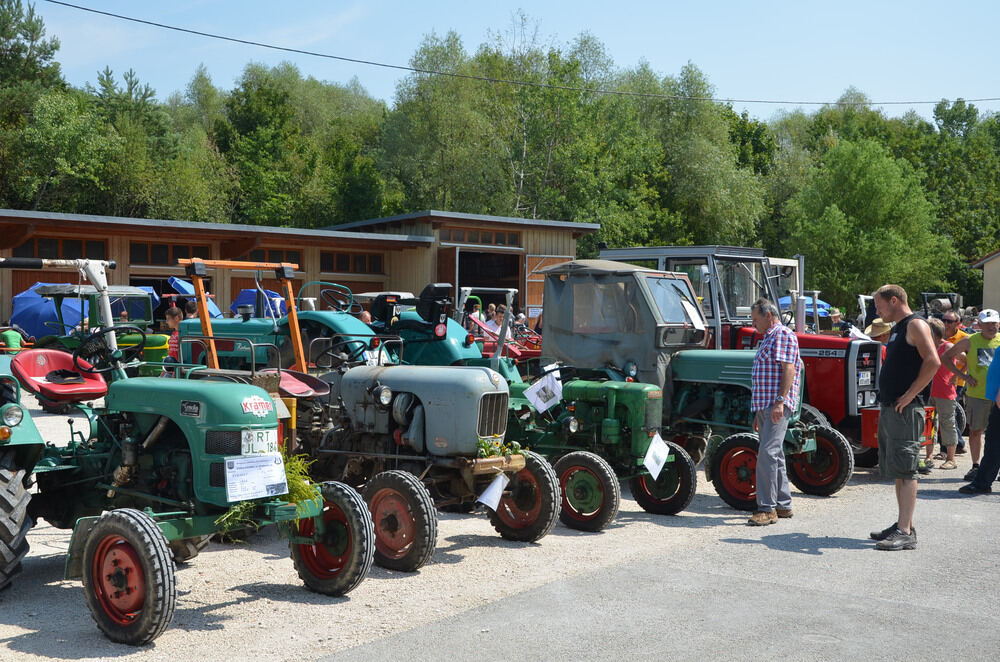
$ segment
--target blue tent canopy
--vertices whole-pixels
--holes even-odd
[[[167,280],[177,293],[182,295],[194,297],[195,293],[193,285],[189,282],[183,279],[176,277],[171,277]],[[207,305],[211,318],[219,318],[223,317],[223,313],[212,299],[207,299]]]
[[[284,316],[286,314],[284,298],[279,293],[265,289],[264,291],[271,304],[269,306],[265,301],[264,310],[255,310],[255,317],[271,318]],[[243,289],[231,304],[230,308],[234,315],[237,313],[237,307],[241,305],[248,305],[255,306],[256,299],[258,291],[254,289]]]
[[[56,285],[56,283],[44,283],[38,282],[26,290],[14,296],[11,323],[19,326],[32,336],[39,338],[48,335],[64,335],[70,332],[81,319],[89,314],[88,301],[66,297],[62,303],[62,312],[64,323],[71,325],[64,329],[58,328],[58,318],[53,298],[43,298],[33,290],[41,285]],[[45,322],[52,322],[48,326]]]
[[[824,317],[828,316],[828,310],[832,305],[820,299],[817,300],[818,313],[820,317]],[[794,306],[790,296],[779,297],[778,303],[781,310],[789,310]],[[806,315],[812,315],[812,298],[806,298]]]

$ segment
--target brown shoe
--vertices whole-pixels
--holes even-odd
[[[783,508],[779,507],[775,509],[777,518],[793,518],[793,512],[791,508]]]
[[[777,523],[777,516],[774,510],[769,511],[756,512],[748,519],[747,524],[751,526],[762,526]]]

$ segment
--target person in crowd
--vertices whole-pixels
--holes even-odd
[[[184,319],[195,319],[199,317],[198,310],[198,304],[196,300],[192,299],[188,299],[184,305]]]
[[[917,497],[918,461],[925,414],[924,399],[928,386],[941,364],[928,323],[909,308],[906,291],[899,286],[886,284],[874,292],[874,303],[881,319],[893,325],[886,347],[886,356],[878,380],[880,410],[878,432],[879,466],[883,476],[894,480],[898,512],[897,521],[885,529],[870,533],[871,538],[877,541],[875,549],[890,551],[916,549],[917,537],[913,521]]]
[[[774,303],[766,299],[759,299],[751,307],[751,317],[754,327],[763,337],[757,348],[751,373],[753,426],[759,434],[759,446],[756,465],[756,490],[757,510],[748,520],[747,525],[758,526],[773,524],[780,518],[792,518],[791,496],[783,449],[783,443],[791,412],[795,411],[799,397],[800,381],[800,360],[797,338],[792,330],[780,323],[780,313]]]
[[[358,318],[363,322],[368,325],[372,325],[372,317],[371,313],[367,310],[362,310]]]
[[[985,380],[985,389],[984,393],[991,404],[989,420],[985,430],[985,442],[979,469],[970,483],[959,488],[960,493],[966,495],[988,494],[992,492],[992,484],[997,478],[1000,471],[1000,361],[993,361],[988,368]]]
[[[988,424],[993,404],[986,396],[986,374],[993,360],[996,348],[1000,346],[1000,315],[995,309],[983,309],[979,314],[978,319],[980,330],[960,340],[944,353],[941,358],[957,376],[963,378],[967,384],[966,395],[966,409],[969,431],[968,443],[973,466],[964,478],[970,481],[974,480],[978,469],[982,450],[982,439]],[[964,373],[950,362],[960,353],[965,353],[967,357],[967,367]]]
[[[167,355],[164,359],[164,363],[173,363],[180,362],[179,351],[180,346],[179,339],[179,325],[183,318],[183,311],[176,306],[172,306],[165,311],[165,320],[168,328],[171,332],[168,342],[168,350]],[[168,366],[160,376],[169,376],[174,370]]]
[[[22,348],[22,342],[24,339],[21,333],[10,325],[8,320],[4,325],[5,328],[0,332],[0,343],[5,349],[5,353],[9,355],[14,355],[20,352]]]
[[[883,319],[877,316],[872,322],[863,332],[873,340],[884,344],[888,342],[892,328],[892,324],[883,320]]]
[[[952,345],[969,335],[964,331],[962,319],[956,311],[952,310],[944,313],[942,318],[945,328],[945,340]],[[957,378],[956,385],[956,404],[964,403],[965,394],[967,386],[963,379]],[[955,455],[961,455],[966,453],[965,443],[962,435],[965,430],[958,430],[958,438],[955,450]],[[966,354],[962,353],[955,358],[955,366],[961,371],[966,371]],[[935,459],[946,459],[947,452],[943,445]]]
[[[956,383],[957,377],[943,359],[931,383],[931,403],[936,410],[942,445],[945,450],[944,462],[938,467],[943,470],[952,470],[956,468],[955,455],[958,438],[955,416],[956,394]],[[939,357],[952,347],[952,343],[945,339],[946,327],[943,321],[938,319],[928,320]],[[934,445],[927,445],[925,463],[931,467],[931,455]]]

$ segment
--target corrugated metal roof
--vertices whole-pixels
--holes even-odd
[[[499,223],[515,225],[528,225],[580,231],[596,231],[600,229],[600,223],[581,223],[569,221],[560,221],[540,219],[529,219],[443,211],[435,210],[425,210],[396,216],[358,221],[329,227],[324,229],[337,229],[342,230],[381,225],[405,221],[426,219],[430,220],[439,219],[445,220],[487,222]]]

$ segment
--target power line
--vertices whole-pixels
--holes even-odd
[[[347,57],[275,45],[169,25],[95,9],[57,0],[46,0],[46,2],[117,19],[193,35],[259,47],[278,51],[408,72],[499,84],[630,97],[688,101],[706,101],[722,103],[766,104],[795,106],[800,105],[832,106],[885,105],[923,105],[938,104],[940,100],[928,101],[834,102],[765,100],[753,99],[730,99],[649,93],[560,85],[539,82],[496,78],[418,68]],[[1000,97],[990,98],[964,99],[967,103],[1000,101]]]

